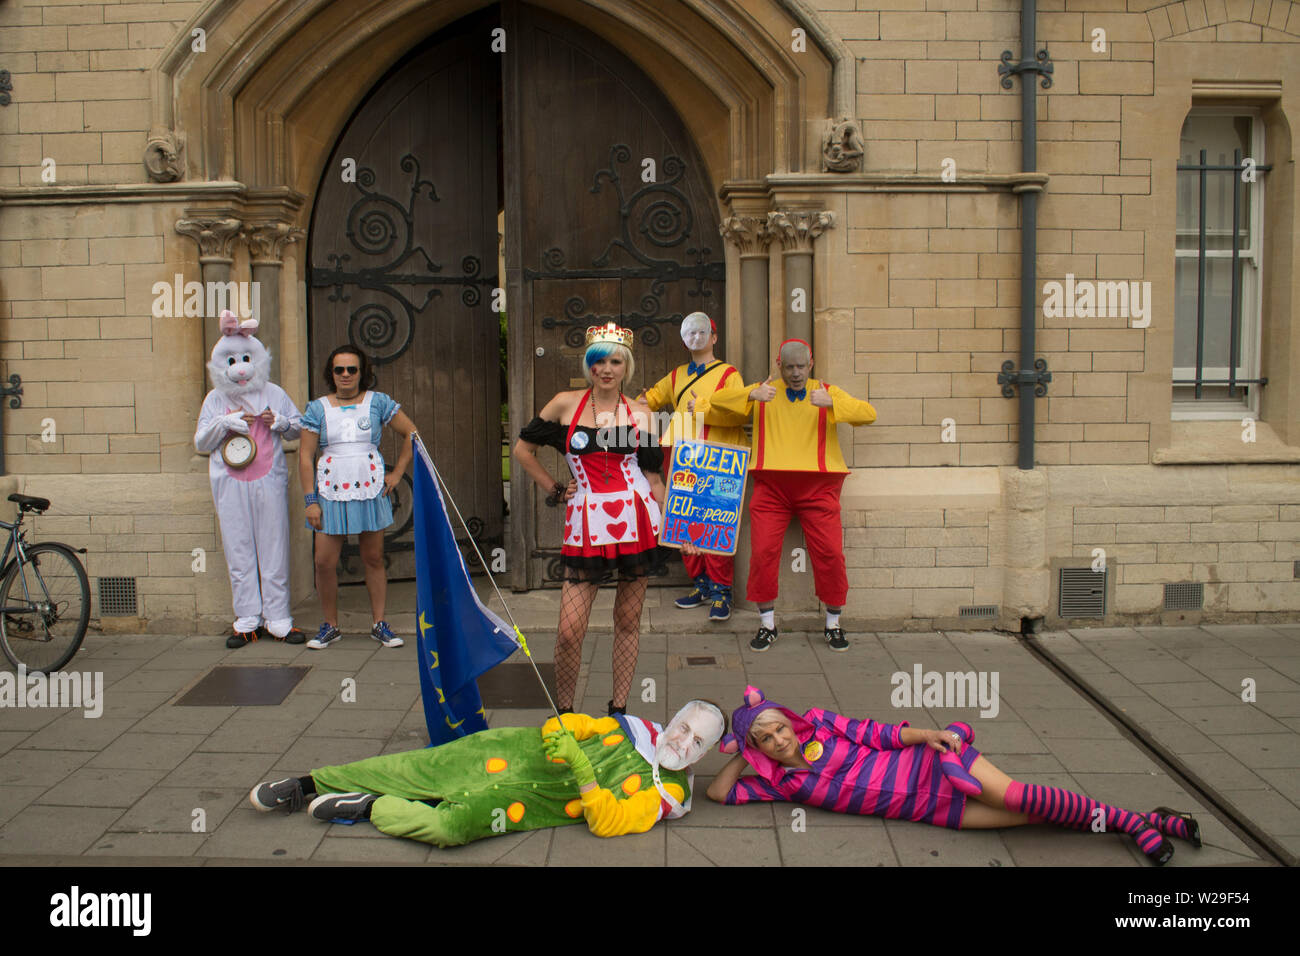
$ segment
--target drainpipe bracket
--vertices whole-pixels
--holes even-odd
[[[1004,89],[1013,89],[1012,79],[1014,75],[1024,72],[1038,72],[1041,77],[1041,85],[1043,89],[1051,89],[1054,69],[1048,50],[1045,48],[1037,52],[1036,60],[1023,60],[1017,63],[1013,63],[1014,55],[1011,50],[1004,50],[1001,56],[1001,61],[998,67],[998,73],[1002,77],[1001,84]]]
[[[1035,360],[1033,370],[1016,369],[1013,360],[1005,361],[997,378],[998,383],[1002,386],[1002,396],[1013,399],[1016,395],[1015,387],[1033,385],[1035,397],[1045,397],[1047,393],[1047,383],[1052,382],[1052,374],[1047,369],[1046,359],[1040,358]]]

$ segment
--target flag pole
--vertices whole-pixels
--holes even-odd
[[[497,586],[489,566],[467,526],[451,492],[418,433],[413,433],[413,440],[419,443],[425,457],[433,471],[434,475],[456,514],[497,596],[500,600],[520,646],[529,662],[532,666],[552,711],[563,729],[564,726],[557,707],[533,658],[525,637],[517,624],[503,595]]]

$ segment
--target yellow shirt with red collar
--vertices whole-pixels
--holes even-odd
[[[720,389],[735,385],[742,379],[735,367],[723,361],[716,360],[707,366],[709,370],[695,380],[684,363],[645,392],[645,399],[652,412],[667,408],[674,411],[670,425],[662,436],[661,445],[668,446],[680,439],[697,439],[743,446],[749,443],[741,427],[748,422],[748,415],[717,411],[707,423],[699,413],[702,399]],[[687,407],[692,390],[696,397],[696,415],[691,414]]]
[[[716,416],[742,415],[753,418],[753,450],[749,464],[752,471],[798,471],[832,473],[847,473],[835,426],[839,424],[864,425],[876,421],[876,410],[867,401],[856,399],[834,385],[827,386],[833,401],[832,407],[822,408],[811,404],[811,393],[823,387],[821,380],[809,379],[805,386],[805,398],[791,402],[783,382],[772,382],[776,396],[769,402],[754,401],[748,396],[757,385],[740,384],[716,391],[705,399],[697,398],[695,411],[704,413],[706,421],[713,421]]]

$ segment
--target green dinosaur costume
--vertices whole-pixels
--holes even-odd
[[[564,715],[565,726],[573,732],[595,772],[599,789],[581,797],[570,766],[550,760],[543,751],[542,734],[558,728],[553,717],[543,729],[507,728],[484,730],[442,745],[311,770],[319,793],[363,792],[381,795],[371,808],[370,822],[384,833],[449,847],[496,835],[586,821],[597,836],[645,831],[671,810],[654,785],[652,766],[633,744],[634,734],[616,718],[595,719],[584,715]],[[689,802],[690,773],[660,769],[663,788],[680,804]]]

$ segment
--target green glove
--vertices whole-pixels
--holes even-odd
[[[544,736],[544,750],[549,758],[565,762],[569,764],[581,788],[596,782],[595,773],[587,756],[581,749],[577,741],[569,732],[556,730]]]

